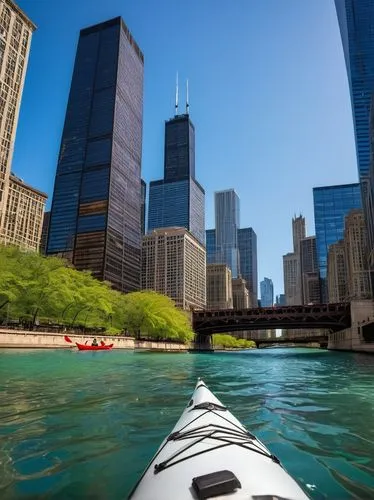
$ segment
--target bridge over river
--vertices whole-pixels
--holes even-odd
[[[280,329],[305,330],[305,334],[300,332],[280,338],[260,339],[253,334],[253,339],[257,345],[262,344],[280,342],[297,343],[316,342],[327,345],[329,332],[335,332],[349,328],[351,324],[351,303],[339,303],[335,304],[304,305],[243,309],[239,310],[228,309],[226,310],[194,311],[192,315],[193,328],[196,334],[196,344],[211,346],[211,336],[215,333],[232,333],[240,331],[248,331],[247,339],[251,339],[250,331],[257,330]]]

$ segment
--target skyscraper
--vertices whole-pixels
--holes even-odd
[[[369,129],[369,118],[371,97],[374,89],[374,31],[372,25],[372,21],[374,17],[374,3],[370,0],[335,0],[335,4],[342,42],[350,91],[353,117],[359,177],[361,181],[368,177],[370,164]]]
[[[239,276],[239,259],[238,232],[240,225],[240,211],[239,198],[234,189],[229,189],[215,193],[214,197],[215,203],[215,220],[216,242],[217,259],[222,263],[226,264],[231,270],[233,279]]]
[[[295,216],[292,220],[293,245],[295,254],[299,254],[300,252],[300,241],[306,236],[305,219],[301,214],[299,217]]]
[[[261,302],[261,307],[269,307],[273,306],[274,302],[274,294],[273,283],[271,279],[265,277],[263,281],[260,282]]]
[[[346,263],[345,248],[344,240],[339,240],[329,246],[327,261],[327,276],[328,302],[333,303],[343,302],[348,300],[348,284]]]
[[[374,2],[370,0],[335,0],[335,4],[342,42],[350,92],[359,178],[361,189],[362,203],[368,236],[368,243],[367,254],[372,277],[372,285],[374,285],[374,165],[372,100],[374,88],[374,32],[373,28],[374,8]]]
[[[257,307],[258,289],[257,253],[257,236],[254,230],[250,227],[238,229],[239,265],[241,277],[245,279],[249,294],[249,301],[250,307]]]
[[[146,220],[146,183],[142,178],[141,181],[141,234],[143,235],[145,234]]]
[[[149,196],[148,229],[150,231],[158,228],[173,227],[179,226],[188,229],[201,243],[205,244],[205,192],[195,177],[195,129],[188,113],[188,102],[187,102],[186,113],[181,115],[177,114],[171,119],[165,122],[164,174],[164,179],[151,182]]]
[[[327,261],[328,249],[330,245],[337,242],[343,238],[344,234],[344,220],[349,211],[356,208],[361,208],[361,193],[359,184],[348,184],[344,185],[328,186],[323,187],[313,188],[314,212],[317,254],[321,287],[321,298],[322,302],[326,302],[328,297],[326,277],[327,275]]]
[[[0,4],[0,242],[12,242],[17,244],[12,235],[13,231],[13,212],[7,210],[8,197],[11,185],[16,186],[10,179],[13,153],[20,107],[29,55],[32,34],[36,27],[21,9],[11,0],[2,0]]]
[[[301,304],[301,296],[299,282],[299,257],[294,252],[283,255],[283,265],[284,285],[285,297],[286,305],[297,305]]]
[[[216,233],[215,229],[210,229],[206,230],[206,248],[207,264],[214,264],[219,263],[217,258],[216,243]]]
[[[61,254],[70,259],[78,269],[90,269],[97,278],[110,281],[116,289],[127,292],[140,288],[141,218],[141,165],[143,97],[143,54],[122,19],[118,17],[81,30],[77,49],[55,181],[48,240],[48,254]]]
[[[285,296],[287,305],[298,305],[303,303],[302,296],[302,286],[301,269],[300,250],[301,240],[306,237],[305,219],[301,214],[299,217],[293,217],[292,222],[293,251],[283,256],[284,286]]]
[[[347,277],[349,296],[349,300],[371,299],[371,285],[367,262],[367,257],[365,254],[367,243],[367,234],[363,211],[362,209],[350,211],[345,218],[345,226],[344,237]]]
[[[320,289],[316,243],[316,236],[310,236],[300,240],[300,262],[302,285],[302,302],[305,304],[316,303],[320,303]]]

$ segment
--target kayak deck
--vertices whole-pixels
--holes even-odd
[[[189,403],[170,435],[165,439],[129,498],[133,499],[178,500],[202,498],[229,499],[269,498],[298,499],[303,500],[309,498],[290,475],[284,470],[279,461],[254,435],[249,432],[209,390],[203,381],[199,380]]]

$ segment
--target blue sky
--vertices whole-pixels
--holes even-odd
[[[162,178],[164,121],[174,114],[175,75],[178,69],[180,83],[189,78],[190,114],[196,129],[196,177],[206,190],[206,228],[214,227],[213,192],[233,187],[241,199],[241,227],[253,226],[258,238],[258,259],[259,281],[265,276],[273,279],[276,294],[283,292],[282,254],[292,251],[291,218],[301,212],[306,218],[308,235],[314,234],[312,187],[316,186],[354,182],[358,180],[347,77],[333,0],[189,0],[18,0],[18,4],[38,26],[33,38],[16,140],[13,170],[27,182],[48,193],[51,201],[55,171],[78,36],[81,28],[121,15],[145,54],[145,69],[142,176],[147,181]],[[185,90],[180,88],[180,103],[184,106]]]

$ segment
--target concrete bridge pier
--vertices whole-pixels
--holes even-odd
[[[213,352],[212,337],[210,334],[203,334],[197,333],[195,334],[194,345],[194,350],[197,351],[209,352]]]
[[[368,339],[365,333],[366,328],[370,328],[374,329],[374,301],[370,300],[358,300],[351,302],[351,327],[329,334],[328,345],[328,349],[361,352],[374,353],[374,340]]]

